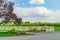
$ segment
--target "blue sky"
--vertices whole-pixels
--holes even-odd
[[[12,0],[14,1],[10,0],[15,3],[16,6],[18,6],[16,4],[19,4],[19,7],[30,7],[34,6],[32,7],[42,6],[47,7],[47,8],[55,10],[56,9],[60,9],[60,0],[44,0],[45,3],[43,4],[32,4],[32,5],[28,2],[31,0]],[[24,6],[23,4],[24,2]]]
[[[60,15],[60,0],[7,0],[13,2],[14,2],[15,6],[14,4],[14,13],[16,13],[18,17],[22,17],[23,21],[37,22],[39,21],[46,22],[46,21],[49,22],[60,22],[60,17],[59,19]],[[58,15],[58,16],[57,17],[57,15]]]

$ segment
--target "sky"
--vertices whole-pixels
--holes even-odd
[[[28,21],[33,22],[60,22],[60,0],[8,0],[8,2],[14,2],[14,11],[13,12],[18,16],[16,17],[22,18],[23,23],[24,22]]]

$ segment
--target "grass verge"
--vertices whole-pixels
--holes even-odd
[[[0,32],[0,37],[4,37],[15,36],[29,36],[34,34],[24,33],[26,34],[18,34],[12,33],[4,32]]]

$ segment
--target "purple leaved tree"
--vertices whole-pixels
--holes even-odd
[[[5,20],[1,20],[3,21],[0,23],[5,23],[12,22],[17,25],[20,25],[22,21],[22,18],[18,18],[16,15],[15,13],[14,15],[13,9],[14,3],[10,2],[7,3],[5,0],[0,0],[0,18]]]

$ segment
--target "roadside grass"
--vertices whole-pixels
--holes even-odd
[[[28,28],[30,30],[32,29],[32,26],[37,26],[37,27],[40,27],[40,26],[45,26],[44,22],[43,24],[42,23],[23,23],[21,25],[18,26],[22,26],[23,29],[21,30],[24,31],[26,26],[30,28]],[[58,26],[58,24],[56,24],[56,25],[55,24],[54,25],[48,24],[47,26],[53,26],[54,27],[55,32],[60,32],[60,26]],[[10,34],[10,33],[0,33],[0,36],[18,36],[16,34]],[[2,27],[2,26],[12,26],[12,27],[15,26],[14,24],[8,23],[7,24],[0,24],[0,27]],[[31,32],[42,32],[40,30],[33,30]],[[20,34],[20,35],[30,35],[30,34]],[[60,25],[60,24],[59,25]],[[54,25],[55,25],[55,26]],[[9,29],[8,30],[9,30]]]
[[[4,32],[0,32],[0,37],[5,37],[16,36],[32,36],[33,34],[26,33],[24,34],[18,34],[12,33]]]
[[[55,33],[56,32],[60,32],[60,26],[54,26]]]
[[[22,32],[21,34],[9,33],[9,32],[0,32],[0,37],[9,37],[9,36],[30,36],[35,34],[25,33],[24,35]],[[55,30],[55,32],[60,32],[60,26],[54,26],[54,30]],[[29,32],[43,32],[39,30],[28,30]],[[23,29],[24,30],[24,28]],[[29,26],[28,26],[29,27]],[[38,26],[37,27],[38,27]],[[43,31],[44,32],[44,31]]]

